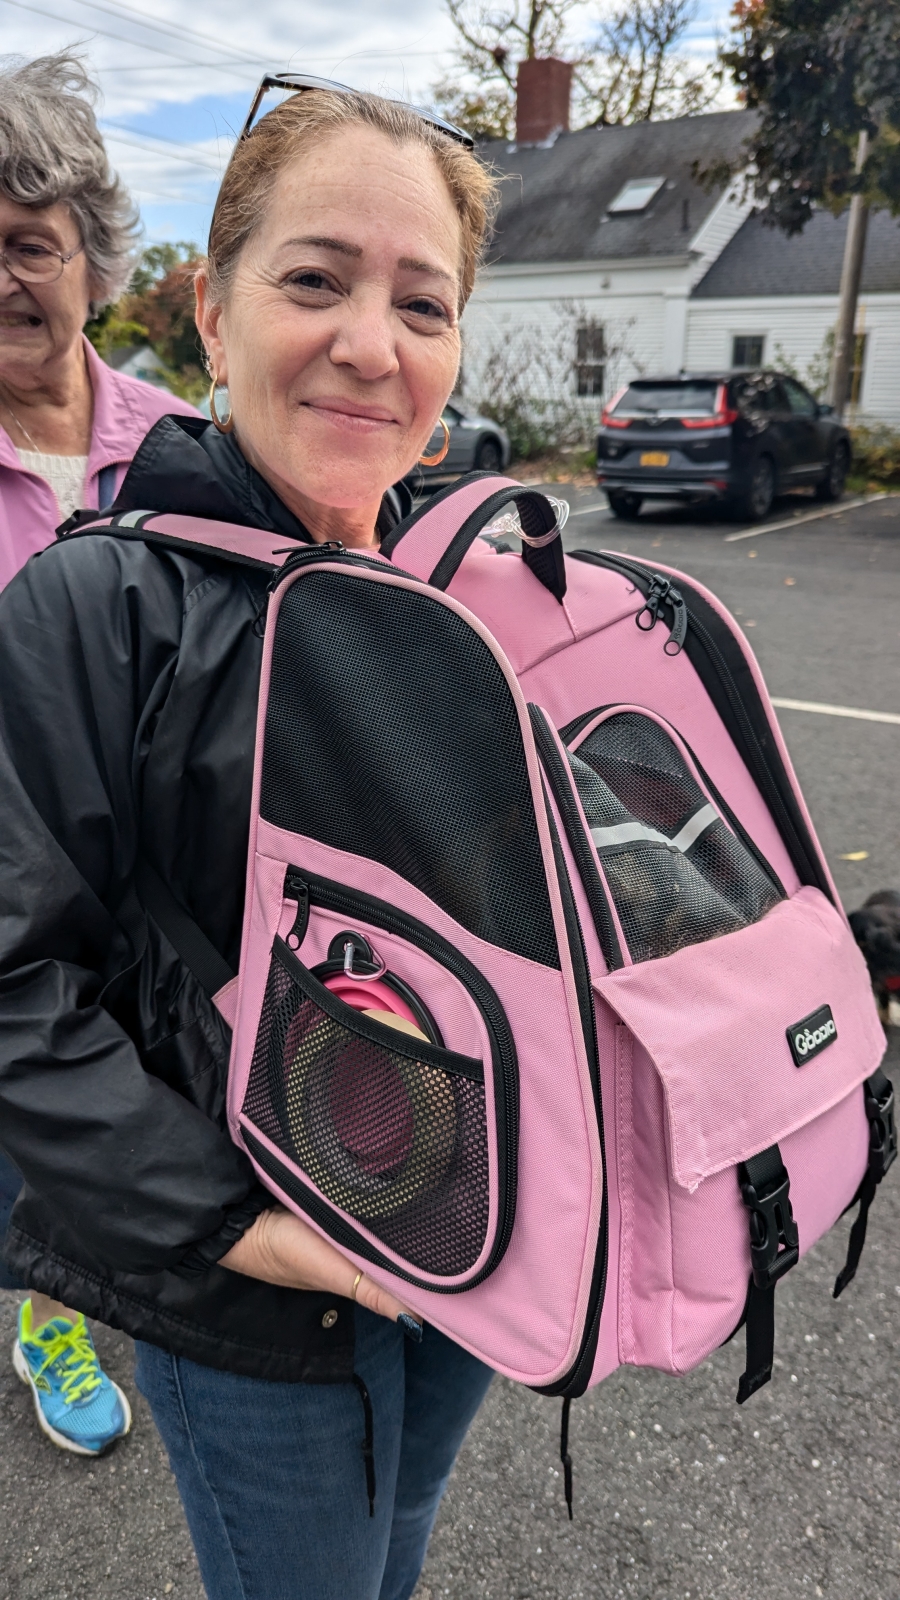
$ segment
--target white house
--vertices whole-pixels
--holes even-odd
[[[485,143],[480,149],[502,179],[502,203],[490,259],[464,316],[463,393],[474,402],[485,397],[498,370],[518,346],[535,371],[535,394],[540,397],[549,371],[596,416],[598,396],[609,396],[634,374],[788,364],[814,385],[827,361],[827,342],[836,317],[846,218],[817,213],[803,234],[790,238],[769,227],[732,193],[705,189],[694,175],[719,157],[738,158],[752,126],[752,114],[738,111],[574,132],[551,130],[540,144]],[[900,424],[900,225],[885,212],[872,217],[857,328],[864,335],[861,370],[854,374],[858,411],[876,419]],[[534,359],[541,340],[543,359]]]

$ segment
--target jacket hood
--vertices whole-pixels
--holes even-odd
[[[312,542],[309,532],[244,457],[233,434],[222,435],[211,422],[201,417],[166,415],[148,433],[136,453],[112,509],[116,512],[147,510],[195,516],[259,528],[296,540]],[[378,519],[378,530],[383,536],[408,509],[397,488],[386,492]]]

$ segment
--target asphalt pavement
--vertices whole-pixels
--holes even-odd
[[[896,1364],[900,1287],[900,1175],[893,1173],[877,1199],[859,1277],[837,1304],[829,1292],[847,1245],[845,1220],[779,1286],[775,1380],[740,1409],[733,1401],[743,1356],[738,1339],[680,1381],[649,1371],[621,1371],[573,1406],[571,1444],[575,1465],[575,1522],[566,1520],[558,1458],[559,1405],[497,1379],[460,1457],[444,1501],[416,1600],[808,1600],[900,1600],[900,1531],[896,1510],[900,1457]],[[782,502],[767,522],[793,525],[735,541],[736,525],[665,507],[630,524],[614,521],[596,492],[551,488],[573,502],[566,547],[614,549],[683,569],[719,593],[745,628],[775,697],[896,715],[900,710],[900,497],[803,523],[811,502]],[[132,1378],[129,1340],[98,1327],[101,1358],[135,1403],[135,1430],[112,1455],[96,1463],[62,1455],[36,1433],[27,1393],[0,1359],[0,1600],[202,1600],[203,1594],[167,1461]],[[779,712],[786,738],[847,907],[886,884],[900,886],[900,724],[787,709]],[[0,1295],[0,1349],[13,1341],[16,1295]],[[900,1070],[900,1040],[894,1039],[890,1060]]]

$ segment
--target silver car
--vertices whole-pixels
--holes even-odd
[[[417,466],[405,481],[414,492],[424,485],[436,485],[451,481],[460,475],[472,471],[502,472],[508,466],[511,455],[510,442],[504,430],[495,422],[463,407],[456,399],[444,407],[443,419],[449,430],[449,447],[446,457],[439,465],[431,467]],[[438,423],[423,454],[429,455],[439,453],[444,441],[443,429]]]

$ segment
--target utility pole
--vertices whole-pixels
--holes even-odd
[[[842,418],[847,402],[850,376],[855,348],[855,321],[864,257],[869,211],[869,207],[861,193],[855,193],[851,199],[840,288],[840,299],[829,390],[829,398],[838,417]],[[868,135],[863,129],[859,134],[855,166],[856,175],[861,173],[866,159]]]

